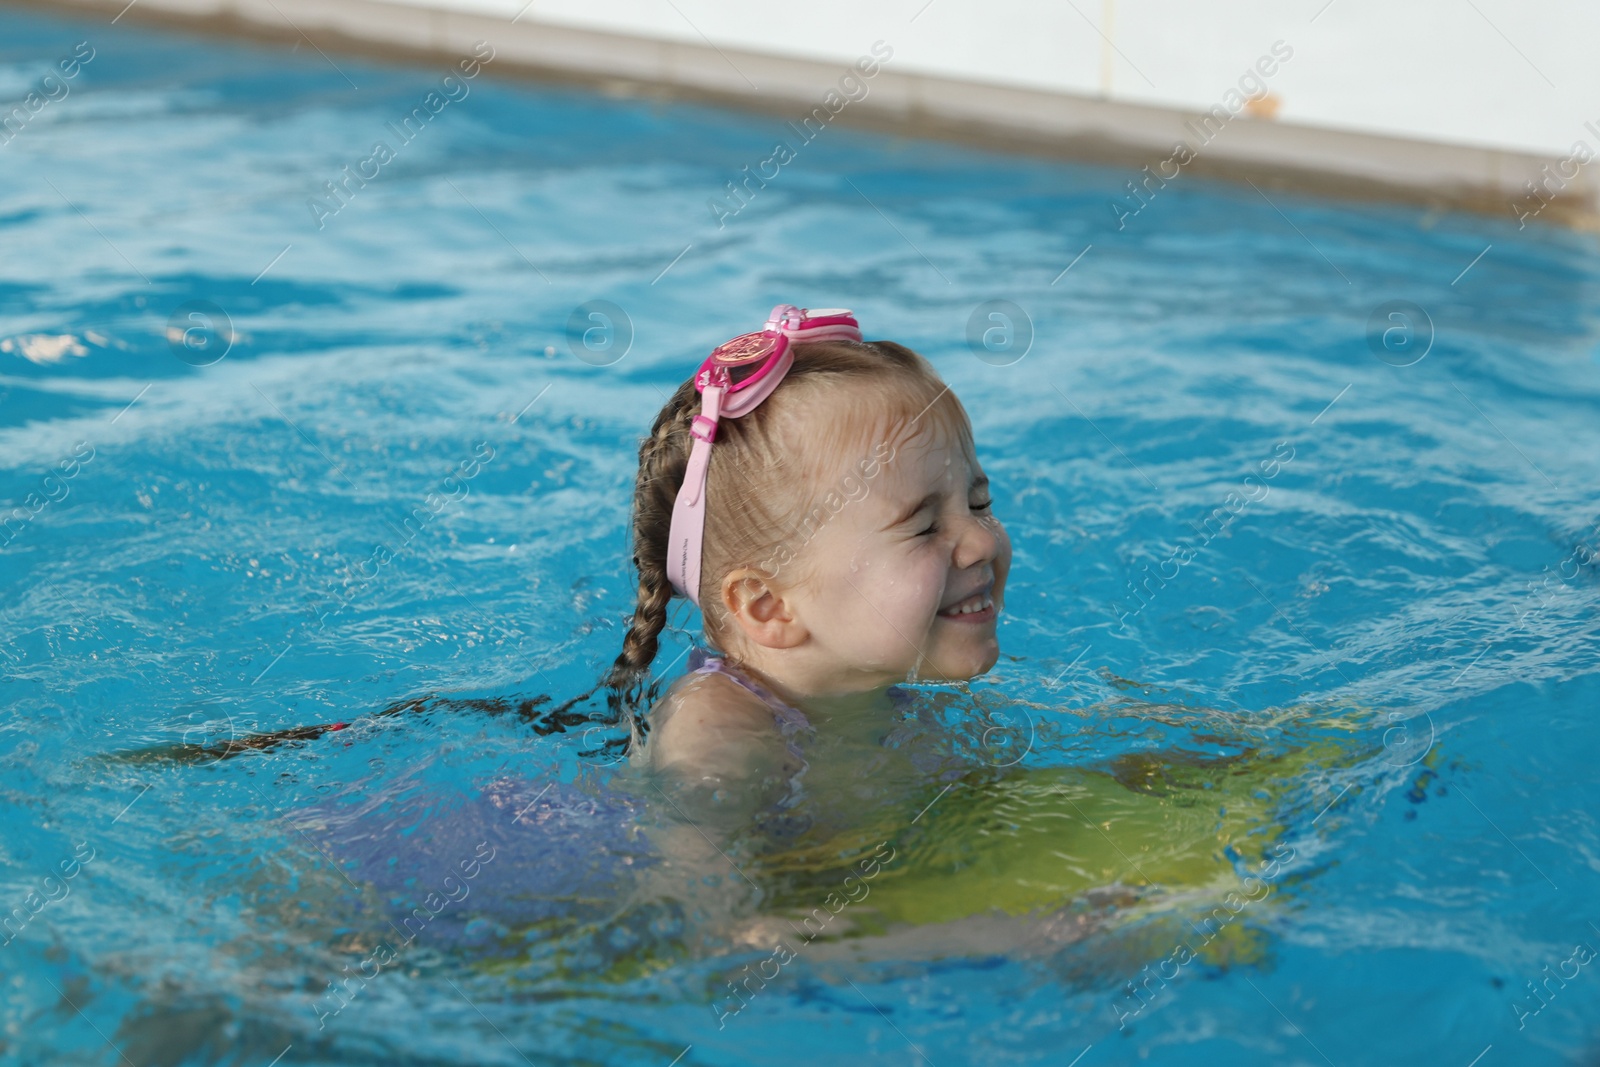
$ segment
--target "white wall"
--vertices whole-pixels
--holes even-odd
[[[1600,151],[1600,134],[1584,130],[1585,120],[1600,128],[1600,4],[1592,0],[1402,0],[1212,0],[812,0],[784,5],[739,0],[471,0],[387,0],[423,7],[550,23],[750,51],[851,62],[879,38],[894,46],[896,70],[1195,110],[1208,109],[1278,39],[1295,51],[1269,85],[1281,98],[1280,122],[1560,157],[1581,137]],[[762,73],[744,61],[741,72],[759,87]]]

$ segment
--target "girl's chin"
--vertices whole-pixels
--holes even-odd
[[[977,655],[953,655],[934,658],[922,664],[922,668],[916,680],[931,682],[956,682],[969,681],[987,673],[998,660],[998,644],[991,642],[987,650]]]

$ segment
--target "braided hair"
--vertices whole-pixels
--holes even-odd
[[[699,395],[691,379],[681,384],[657,415],[649,435],[641,441],[632,512],[632,562],[638,578],[636,606],[623,639],[623,646],[603,684],[611,691],[614,711],[624,707],[633,712],[646,697],[645,682],[659,647],[659,638],[668,621],[668,608],[674,592],[666,573],[667,544],[676,497],[684,479],[692,443],[690,426],[699,409]],[[647,693],[653,703],[654,687]]]

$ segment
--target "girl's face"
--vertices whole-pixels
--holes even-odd
[[[808,581],[786,595],[816,645],[810,663],[821,675],[817,692],[856,692],[908,680],[949,681],[969,679],[990,670],[999,655],[996,627],[1011,559],[1010,541],[992,510],[987,476],[952,433],[930,421],[893,441],[871,450],[881,460],[870,477],[858,479],[868,488],[829,514],[803,551]],[[858,463],[845,469],[851,472],[873,470]]]

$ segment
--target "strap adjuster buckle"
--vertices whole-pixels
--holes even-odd
[[[691,436],[709,444],[714,441],[719,421],[702,415],[696,415],[691,425],[690,432]]]

